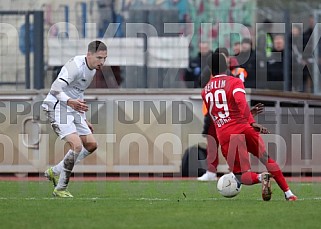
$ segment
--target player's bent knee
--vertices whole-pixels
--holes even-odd
[[[97,149],[97,146],[98,148],[97,142],[90,142],[92,143],[88,143],[84,145],[84,146],[88,152],[92,153],[93,152]]]

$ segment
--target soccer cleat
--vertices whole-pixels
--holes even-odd
[[[67,190],[58,190],[54,189],[53,194],[52,192],[53,196],[57,197],[66,198],[71,198],[73,197],[71,193]]]
[[[217,181],[217,177],[216,173],[210,172],[211,171],[206,171],[206,173],[205,173],[200,177],[197,178],[198,181]]]
[[[53,171],[52,167],[51,167],[45,171],[44,174],[44,175],[48,180],[53,182],[54,187],[56,187],[58,183],[59,177],[59,175],[55,175]]]
[[[298,197],[294,195],[291,196],[287,198],[288,197],[285,197],[286,201],[294,201],[298,200]]]
[[[268,201],[271,199],[272,193],[271,188],[271,184],[270,177],[271,179],[271,174],[267,173],[268,172],[263,172],[261,175],[262,191],[262,198],[264,201]]]

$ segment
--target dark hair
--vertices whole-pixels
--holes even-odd
[[[107,47],[103,42],[97,40],[90,42],[88,45],[88,52],[95,53],[99,51],[107,51]]]
[[[229,53],[227,49],[227,48],[224,47],[220,47],[216,49],[215,52],[216,53],[222,53],[227,57],[229,57]]]
[[[227,70],[227,66],[226,59],[223,54],[219,53],[213,53],[213,54],[209,56],[207,62],[209,67],[210,67],[212,74],[213,75],[215,75],[226,72]]]

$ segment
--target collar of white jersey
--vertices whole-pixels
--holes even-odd
[[[215,75],[212,77],[216,78],[220,77],[227,76],[226,74],[218,74],[220,75]]]

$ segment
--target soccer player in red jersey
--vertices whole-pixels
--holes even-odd
[[[217,137],[214,123],[213,123],[211,118],[203,101],[203,106],[202,110],[204,115],[204,123],[203,130],[202,134],[207,138],[207,149],[206,147],[207,155],[207,171],[201,176],[196,179],[199,181],[217,181],[217,168],[219,163],[218,150],[218,146],[219,146]],[[221,47],[216,49],[214,53],[219,53],[223,54],[228,64],[228,69],[227,74],[231,74],[235,77],[240,78],[244,83],[244,79],[237,74],[233,74],[233,70],[239,69],[237,66],[239,65],[236,59],[229,56],[229,52],[225,47]],[[202,73],[201,86],[204,87],[211,78],[211,72],[208,66],[206,67]],[[264,105],[258,102],[251,110],[252,115],[255,116],[263,112]]]
[[[212,77],[202,91],[202,97],[215,125],[218,139],[221,146],[222,153],[226,160],[230,169],[236,176],[241,183],[247,185],[262,183],[262,196],[263,200],[267,201],[271,199],[271,188],[270,177],[273,177],[279,186],[284,192],[286,200],[294,201],[298,198],[293,194],[288,185],[278,164],[270,157],[266,151],[264,142],[259,133],[268,133],[267,129],[256,122],[251,114],[250,109],[247,103],[245,94],[246,94],[243,83],[240,79],[225,74],[227,70],[227,64],[225,58],[222,54],[214,53],[208,63],[211,69]],[[258,174],[250,171],[249,152],[257,157],[266,167],[268,171],[261,174]]]

